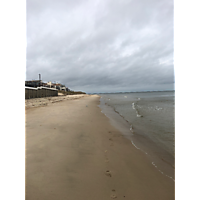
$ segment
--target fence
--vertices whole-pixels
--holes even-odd
[[[25,99],[36,98],[47,97],[54,96],[58,96],[58,90],[53,88],[39,87],[35,88],[29,87],[25,87]]]

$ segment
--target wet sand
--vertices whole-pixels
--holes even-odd
[[[168,178],[159,172],[146,157],[146,155],[133,146],[129,140],[123,136],[119,130],[112,126],[107,117],[102,113],[99,107],[99,96],[94,96],[84,95],[71,100],[66,98],[60,101],[37,107],[27,106],[26,113],[26,200],[77,200],[81,199],[90,200],[122,199],[137,200],[153,200],[157,199],[162,200],[167,200],[174,199],[174,181]]]

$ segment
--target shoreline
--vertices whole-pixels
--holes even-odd
[[[174,181],[175,177],[175,157],[168,151],[157,141],[153,140],[146,135],[147,134],[142,134],[141,130],[135,128],[135,126],[133,130],[132,124],[131,124],[111,106],[105,103],[103,99],[104,98],[100,98],[100,107],[105,115],[105,116],[109,118],[111,124],[119,130],[133,145],[136,149],[138,149],[148,156],[149,161],[156,167],[158,171]]]
[[[118,129],[112,125],[107,117],[103,114],[98,106],[100,97],[96,95],[89,95],[80,97],[68,101],[64,100],[54,103],[49,103],[48,106],[35,107],[26,107],[26,199],[50,200],[59,199],[102,199],[145,199],[174,199],[174,182],[170,179],[164,176],[150,163],[145,154],[134,147],[128,139],[124,137]]]

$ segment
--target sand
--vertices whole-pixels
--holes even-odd
[[[26,106],[26,200],[91,200],[121,199],[138,200],[167,200],[174,199],[174,181],[161,174],[151,162],[147,158],[145,154],[133,146],[129,140],[122,136],[121,132],[112,125],[107,117],[102,113],[99,107],[99,97],[96,95],[81,95],[83,96],[69,97],[63,96],[63,100],[37,107]],[[40,99],[31,99],[32,103]],[[62,96],[53,98],[58,100]]]
[[[89,96],[85,94],[71,95],[63,95],[62,93],[58,93],[58,96],[50,97],[39,98],[27,99],[25,101],[25,108],[27,109],[33,107],[38,107],[50,105],[50,104],[55,103],[66,100],[71,100],[78,99],[82,97]]]

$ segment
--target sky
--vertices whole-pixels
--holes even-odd
[[[90,93],[97,92],[120,92],[133,91],[156,90],[170,90],[174,89],[174,41],[173,34],[174,30],[173,7],[173,0],[117,0],[113,1],[109,0],[61,0],[57,1],[53,0],[27,0],[27,25],[26,29],[27,39],[26,66],[26,80],[31,80],[38,79],[38,74],[41,74],[43,81],[53,81],[61,83],[72,90]]]

